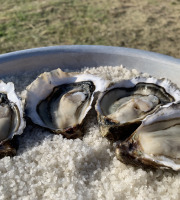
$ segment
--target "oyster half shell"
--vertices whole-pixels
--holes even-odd
[[[144,119],[140,127],[126,140],[117,146],[116,150],[116,154],[117,158],[123,162],[128,164],[139,165],[146,165],[157,168],[171,169],[176,171],[180,169],[180,102],[178,103],[173,103],[162,107],[157,111],[153,114]]]
[[[164,79],[158,80],[154,78],[136,78],[131,80],[125,80],[115,84],[110,87],[103,93],[99,97],[97,101],[96,108],[99,123],[102,136],[114,141],[122,140],[123,141],[133,133],[141,123],[144,118],[154,112],[160,106],[180,99],[180,92],[178,88],[169,81]]]
[[[14,84],[10,82],[6,84],[2,81],[0,81],[0,158],[4,157],[5,156],[12,156],[16,154],[16,149],[12,144],[12,138],[16,135],[21,135],[26,125],[24,120],[23,117],[23,107],[22,103],[15,93],[14,88]]]
[[[27,116],[31,118],[34,123],[43,127],[47,128],[55,133],[59,134],[63,134],[66,138],[76,138],[82,135],[81,126],[88,112],[91,108],[91,106],[94,96],[94,92],[101,91],[105,89],[106,85],[106,81],[98,77],[89,74],[75,75],[72,77],[67,73],[63,72],[61,69],[57,69],[50,72],[46,72],[42,74],[27,87],[26,92],[26,112]]]

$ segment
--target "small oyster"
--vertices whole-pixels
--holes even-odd
[[[105,92],[100,95],[97,101],[96,108],[99,123],[102,136],[114,141],[120,140],[124,140],[135,131],[145,117],[150,114],[154,112],[160,105],[164,105],[171,102],[176,101],[180,99],[180,92],[175,85],[164,79],[158,80],[154,78],[136,78],[131,80],[125,80],[115,84],[107,89]]]
[[[46,72],[42,74],[27,87],[26,94],[26,113],[29,118],[36,124],[49,129],[55,133],[59,134],[63,134],[66,138],[76,138],[82,135],[81,126],[87,114],[91,107],[92,102],[94,97],[94,92],[101,91],[105,89],[106,85],[106,81],[98,77],[88,74],[75,75],[72,77],[68,74],[59,69],[57,69],[50,72]]]
[[[20,100],[15,93],[14,88],[14,84],[10,82],[6,84],[2,81],[0,81],[0,158],[4,157],[5,156],[12,156],[16,154],[16,148],[12,146],[12,142],[11,139],[16,135],[22,134],[26,124],[23,118],[23,108],[22,104]]]
[[[163,106],[151,115],[146,117],[143,121],[140,127],[127,139],[116,147],[116,155],[119,160],[128,164],[139,165],[146,165],[157,168],[163,168],[167,169],[180,170],[180,102],[178,103],[174,103],[167,105]]]

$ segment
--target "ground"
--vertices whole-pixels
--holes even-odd
[[[96,45],[106,45],[127,47],[148,50],[180,58],[180,0],[122,0],[102,0],[98,1],[94,0],[11,0],[0,0],[0,53],[4,53],[24,49],[44,46],[59,45],[81,44]]]

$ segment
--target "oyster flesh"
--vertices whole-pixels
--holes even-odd
[[[15,93],[14,88],[14,84],[10,82],[6,84],[2,81],[0,81],[0,158],[4,157],[5,156],[12,156],[16,154],[16,149],[12,144],[12,138],[16,135],[21,135],[26,125],[24,120],[23,117],[23,107],[22,103]]]
[[[116,147],[116,155],[119,160],[128,164],[139,165],[146,165],[157,168],[172,169],[176,171],[180,169],[180,102],[178,103],[173,103],[160,107],[156,112],[151,115],[147,116],[143,121],[140,127],[127,139]]]
[[[144,118],[148,115],[152,113],[160,106],[180,99],[180,92],[178,88],[167,80],[163,79],[159,80],[154,78],[138,78],[140,77],[129,80],[125,80],[115,84],[110,87],[103,93],[99,97],[97,101],[96,108],[100,129],[102,136],[114,141],[122,140],[123,141],[133,133],[141,123]]]
[[[46,72],[42,74],[27,87],[26,94],[26,113],[29,118],[36,124],[49,129],[55,133],[59,134],[63,134],[66,138],[76,138],[82,135],[81,126],[87,114],[91,107],[92,102],[94,97],[94,92],[101,91],[105,89],[106,85],[106,81],[98,77],[89,74],[75,75],[72,77],[67,73],[63,72],[61,69],[57,69],[50,72]]]

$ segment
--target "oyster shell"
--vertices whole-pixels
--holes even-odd
[[[105,89],[106,85],[106,81],[98,77],[89,74],[75,75],[72,77],[67,73],[63,72],[61,69],[57,69],[50,72],[46,72],[42,74],[27,87],[26,92],[26,113],[29,118],[36,124],[49,129],[55,133],[59,134],[63,134],[66,138],[76,138],[82,135],[81,126],[88,112],[91,109],[91,105],[94,97],[94,92],[101,91]]]
[[[180,102],[178,103],[174,103],[163,106],[151,115],[146,117],[143,121],[140,127],[127,139],[116,147],[116,155],[119,160],[128,164],[139,165],[146,165],[157,168],[163,168],[167,169],[180,170]]]
[[[96,108],[100,129],[102,136],[114,141],[120,140],[124,140],[135,131],[145,117],[150,114],[154,112],[160,105],[164,105],[171,102],[176,101],[180,99],[180,92],[178,88],[169,81],[164,79],[158,80],[154,78],[137,78],[130,80],[125,80],[115,84],[107,89],[105,92],[100,95],[97,101]]]
[[[6,84],[2,81],[0,81],[0,158],[4,157],[5,156],[12,156],[16,154],[16,149],[17,148],[13,147],[11,139],[16,135],[21,135],[26,125],[24,120],[23,117],[23,107],[22,103],[15,93],[14,88],[14,84],[10,82]]]

